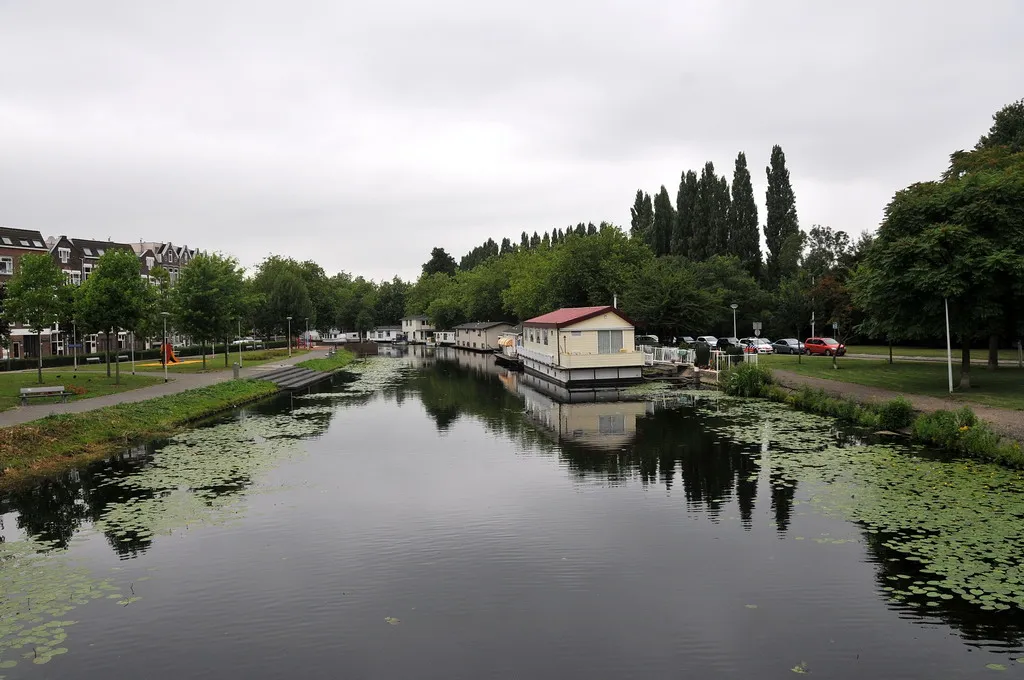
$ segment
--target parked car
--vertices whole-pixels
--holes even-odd
[[[773,344],[774,351],[778,354],[805,354],[806,351],[803,343],[794,338],[786,338],[775,341]]]
[[[832,338],[826,337],[807,338],[804,343],[806,353],[810,355],[839,356],[843,356],[846,351],[845,345]]]
[[[659,340],[658,336],[654,335],[636,335],[634,341],[635,346],[647,345],[650,346],[659,346]]]
[[[728,347],[735,346],[740,346],[740,342],[738,338],[734,337],[726,337],[722,338],[718,338],[717,343],[717,348],[723,350],[727,349]]]
[[[745,352],[749,353],[766,354],[771,354],[775,352],[772,344],[767,338],[753,337],[740,339],[740,343],[744,348]]]
[[[693,344],[696,340],[691,336],[685,335],[678,339],[678,343],[689,345]]]
[[[704,342],[712,347],[716,347],[718,343],[718,338],[714,336],[706,335],[702,336],[698,336],[696,339],[696,342]]]

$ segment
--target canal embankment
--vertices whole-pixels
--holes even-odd
[[[168,436],[193,423],[289,389],[289,385],[262,379],[266,373],[230,380],[230,374],[217,382],[139,401],[126,398],[123,402],[72,413],[60,413],[0,428],[0,489],[12,487],[33,479],[105,457],[123,447]],[[350,353],[341,350],[292,364],[325,377],[349,364],[355,357]]]
[[[971,407],[951,399],[945,400],[833,380],[819,379],[760,366],[744,364],[727,373],[721,383],[723,391],[736,396],[759,397],[787,404],[801,410],[834,417],[841,421],[878,429],[901,432],[920,442],[963,456],[997,463],[1024,470],[1024,420],[1020,411],[980,406]]]

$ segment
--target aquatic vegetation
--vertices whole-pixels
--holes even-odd
[[[884,402],[877,407],[878,421],[879,427],[888,430],[899,430],[910,426],[914,420],[914,410],[913,406],[909,400],[902,396],[898,396],[888,401]]]
[[[912,601],[924,605],[957,598],[988,611],[1024,608],[1024,533],[1020,529],[1024,516],[1024,480],[1020,473],[997,465],[965,460],[948,461],[915,455],[906,448],[881,444],[837,446],[833,426],[827,419],[760,402],[732,402],[725,407],[732,422],[714,426],[715,431],[751,446],[752,455],[768,452],[761,462],[782,478],[807,485],[815,491],[809,501],[822,512],[859,523],[870,540],[920,566],[905,579],[899,578],[883,589],[895,602]]]
[[[65,558],[63,551],[53,552],[47,542],[24,540],[11,542],[0,542],[0,567],[3,575],[0,584],[0,670],[14,667],[20,663],[43,664],[68,651],[62,645],[67,637],[66,629],[77,622],[66,618],[76,607],[111,595],[121,599],[120,591],[107,580],[94,577],[89,570],[76,567]]]
[[[722,388],[726,395],[744,397],[761,397],[767,386],[774,384],[774,380],[772,372],[768,367],[757,364],[742,363],[724,372],[721,382]]]
[[[1024,469],[1024,454],[1019,443],[1006,441],[986,424],[978,420],[976,416],[970,408],[964,407],[955,411],[942,410],[920,416],[914,423],[913,432],[915,439],[967,456],[990,460],[1003,464]]]

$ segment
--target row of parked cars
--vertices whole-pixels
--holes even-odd
[[[816,337],[808,338],[802,342],[795,338],[786,338],[777,340],[773,342],[765,338],[757,337],[736,338],[732,337],[699,336],[695,338],[688,336],[683,336],[680,341],[688,346],[700,342],[706,343],[713,349],[725,350],[731,347],[742,347],[745,353],[770,354],[801,354],[831,356],[843,356],[846,352],[845,345],[830,337]]]

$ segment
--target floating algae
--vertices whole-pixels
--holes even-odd
[[[729,419],[727,424],[712,423],[711,430],[750,447],[749,454],[762,456],[762,463],[781,479],[808,485],[815,490],[810,501],[823,513],[859,523],[870,541],[918,565],[915,583],[909,574],[900,574],[883,589],[895,602],[912,601],[927,607],[958,598],[989,612],[1024,607],[1024,480],[1019,472],[994,465],[962,460],[944,460],[913,455],[913,450],[878,444],[838,446],[834,421],[766,402],[729,402],[722,411]]]

